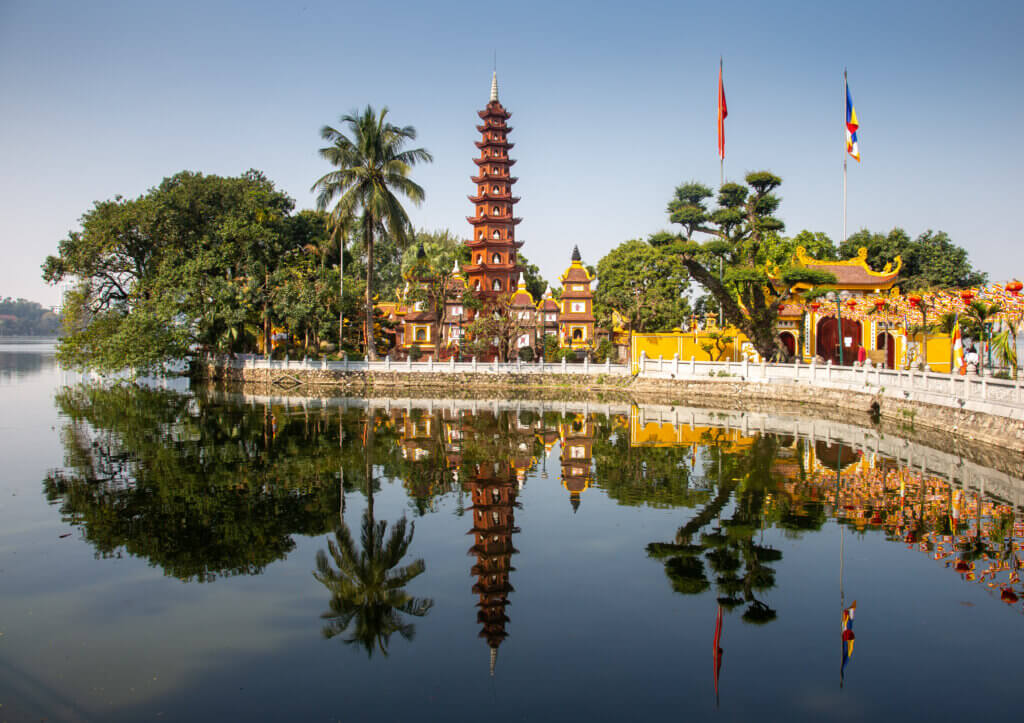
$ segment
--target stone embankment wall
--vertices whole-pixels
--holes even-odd
[[[923,429],[954,439],[977,442],[1024,453],[1024,423],[1007,418],[909,400],[898,400],[870,393],[812,386],[808,384],[761,383],[731,378],[683,379],[655,379],[594,373],[589,375],[548,373],[542,375],[479,371],[474,373],[386,372],[228,368],[214,365],[199,365],[193,369],[194,377],[210,381],[264,386],[317,397],[326,394],[364,396],[393,394],[397,389],[429,396],[431,392],[454,396],[467,396],[484,392],[512,398],[609,398],[661,404],[713,406],[735,409],[784,405],[788,410],[835,414],[836,410],[847,410],[856,415],[881,419],[904,430]]]

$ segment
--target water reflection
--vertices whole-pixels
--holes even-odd
[[[330,609],[321,616],[329,621],[323,629],[324,638],[333,638],[351,630],[343,642],[361,647],[371,656],[376,650],[386,656],[390,637],[396,633],[406,640],[413,640],[416,627],[402,616],[424,617],[433,605],[431,599],[417,599],[406,592],[405,587],[426,570],[424,559],[417,559],[407,566],[398,567],[412,543],[415,528],[404,517],[394,524],[388,536],[387,522],[374,520],[369,506],[362,516],[361,533],[362,550],[358,551],[349,529],[343,522],[333,540],[328,540],[328,554],[321,550],[317,552],[315,578],[331,592]]]
[[[586,514],[585,497],[595,489],[621,505],[679,509],[680,525],[672,538],[650,540],[645,554],[661,563],[672,591],[689,596],[711,593],[721,608],[756,626],[772,622],[780,613],[770,600],[783,552],[764,541],[765,529],[779,529],[792,539],[820,530],[830,518],[857,534],[878,529],[890,540],[914,547],[968,582],[987,586],[995,600],[1019,602],[1022,526],[1014,504],[864,449],[800,435],[753,431],[727,423],[681,424],[648,421],[640,410],[608,414],[538,408],[513,411],[392,407],[371,411],[317,402],[295,405],[266,402],[242,404],[154,389],[82,386],[60,390],[55,399],[63,416],[64,465],[44,480],[44,492],[101,556],[137,555],[182,580],[209,582],[225,576],[258,574],[295,548],[294,536],[338,532],[317,557],[316,576],[332,593],[327,636],[349,633],[348,641],[385,652],[392,633],[411,638],[413,625],[402,618],[426,615],[432,601],[405,596],[402,588],[426,569],[422,559],[401,567],[414,533],[403,519],[389,525],[374,518],[374,493],[387,481],[401,482],[414,517],[432,514],[441,499],[456,499],[471,515],[473,595],[477,596],[477,624],[494,660],[508,632],[520,492],[529,478],[547,475],[548,460],[557,446],[559,477],[574,514]],[[358,547],[344,521],[346,492],[361,490],[367,505]],[[361,599],[382,607],[360,609]]]

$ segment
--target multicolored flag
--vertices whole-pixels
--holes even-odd
[[[849,155],[859,162],[860,157],[857,132],[859,125],[849,88],[848,83],[846,85],[846,150]]]
[[[961,331],[958,320],[954,327],[952,338],[953,340],[954,367],[960,375],[965,375],[967,371],[964,355]]]
[[[722,63],[720,58],[720,68],[718,88],[717,113],[718,151],[720,159],[724,160],[725,150],[724,121],[728,114],[723,82]]]
[[[855,636],[853,630],[853,621],[856,608],[856,600],[849,607],[843,610],[842,619],[842,652],[841,679],[844,678],[845,668],[853,653]]]

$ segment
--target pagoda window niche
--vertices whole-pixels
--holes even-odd
[[[493,238],[495,239],[499,239],[500,237],[500,232],[499,230],[495,230],[493,233]]]
[[[498,253],[494,253],[492,257],[492,263],[495,264],[500,264],[501,262],[501,255]]]
[[[502,289],[502,285],[500,280],[498,279],[494,279],[492,285],[492,290],[497,291],[501,291]]]
[[[476,262],[478,266],[479,265],[483,263],[483,258],[482,254],[478,254],[476,258]]]
[[[583,333],[583,329],[579,327],[575,327],[572,332],[572,338],[575,340],[581,340],[584,338]]]

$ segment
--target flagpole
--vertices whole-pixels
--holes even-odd
[[[842,238],[842,242],[845,242],[847,237],[847,159],[848,153],[846,147],[846,136],[847,132],[846,125],[846,120],[847,88],[847,72],[844,67],[843,80],[843,132],[844,136],[843,151],[843,204],[842,217],[843,223]]]

